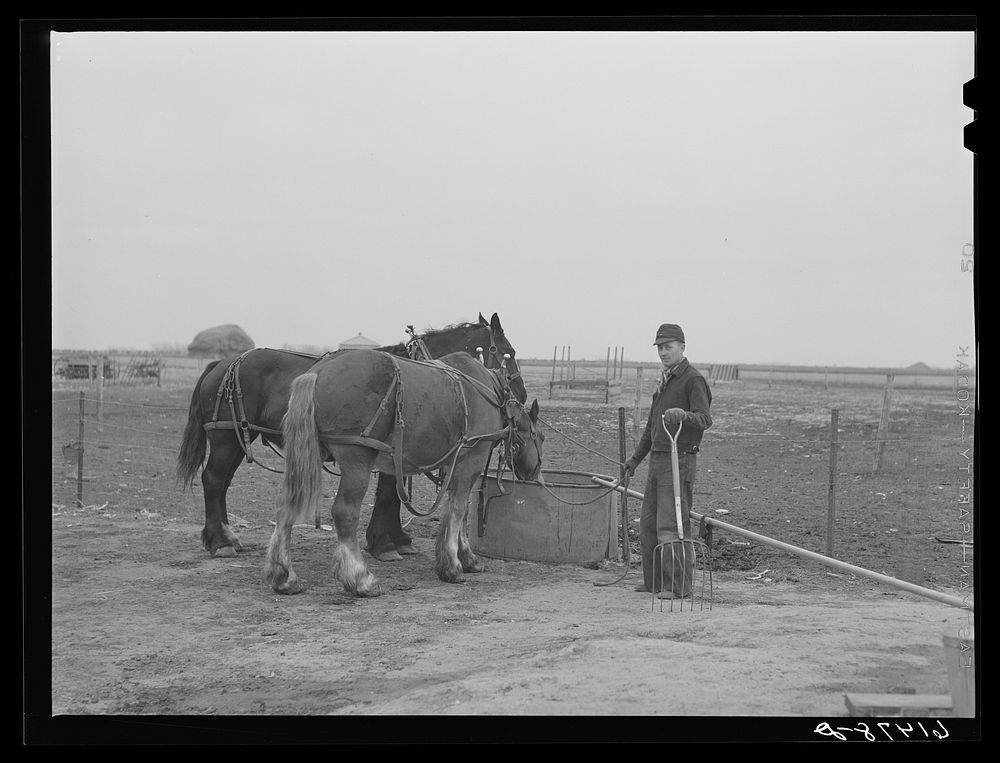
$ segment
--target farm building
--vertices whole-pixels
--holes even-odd
[[[360,332],[355,336],[338,344],[338,349],[373,349],[379,347],[378,343],[364,336]]]

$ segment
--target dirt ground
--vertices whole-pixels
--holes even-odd
[[[273,739],[265,720],[306,716],[665,716],[799,719],[797,738],[816,738],[816,718],[848,724],[845,692],[946,694],[950,691],[941,637],[974,625],[971,612],[725,533],[714,533],[713,599],[695,598],[694,610],[673,611],[632,588],[640,577],[635,536],[640,501],[627,502],[633,556],[628,565],[612,561],[584,566],[486,558],[487,569],[456,585],[439,582],[432,568],[437,517],[414,518],[408,526],[418,553],[393,563],[366,558],[387,593],[362,600],[346,594],[333,576],[329,508],[320,527],[296,526],[292,556],[307,590],[298,596],[278,596],[263,582],[262,571],[280,475],[244,465],[230,492],[230,513],[246,549],[234,558],[212,558],[200,547],[201,491],[183,494],[173,481],[174,439],[141,447],[149,432],[180,433],[189,390],[106,389],[105,442],[88,448],[84,506],[74,505],[77,471],[60,450],[75,432],[74,393],[54,389],[51,537],[51,721],[119,716],[247,717],[261,719],[239,728],[244,743]],[[870,441],[877,426],[882,390],[735,384],[715,387],[715,427],[704,436],[694,509],[740,527],[820,553],[824,552],[829,484],[829,409],[840,409],[842,447],[837,467],[836,558],[971,601],[973,590],[959,569],[973,551],[946,541],[958,536],[961,438],[953,391],[896,391],[885,467],[874,475]],[[545,467],[616,475],[617,405],[549,399],[539,394],[546,434]],[[383,727],[365,741],[405,741],[410,733],[450,741],[481,736],[512,742],[505,727],[478,724]],[[638,736],[665,741],[703,732],[724,739],[737,731],[693,725],[644,726]],[[752,740],[772,733],[764,723],[739,732]],[[184,734],[168,723],[149,738]],[[644,465],[631,486],[643,491]],[[596,731],[575,726],[578,741]]]

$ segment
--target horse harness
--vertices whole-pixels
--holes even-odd
[[[271,428],[264,427],[251,423],[246,416],[240,378],[241,361],[255,349],[250,349],[238,356],[228,367],[217,391],[216,400],[211,421],[203,424],[205,431],[217,429],[234,429],[249,464],[254,463],[252,447],[253,432],[265,435],[282,436],[282,431]],[[286,350],[281,351],[286,353],[312,359],[317,362],[333,353],[328,352],[321,356]],[[219,413],[224,398],[228,405],[232,420],[219,420]]]
[[[282,437],[281,430],[260,426],[249,421],[246,415],[240,379],[241,361],[255,349],[250,349],[238,356],[228,367],[217,392],[212,420],[203,424],[205,431],[217,429],[233,429],[243,450],[248,464],[254,464],[252,448],[253,433]],[[497,368],[505,372],[507,383],[521,376],[518,364],[508,354],[500,355],[492,325],[487,327],[490,339],[489,355],[497,364]],[[416,334],[412,325],[408,325],[406,331],[411,337],[404,347],[411,361],[434,363],[439,367],[460,373],[435,361],[422,338]],[[402,385],[399,376],[399,368],[393,355],[386,353],[393,361],[395,370],[393,383],[386,397],[398,386],[398,412],[402,410]],[[281,350],[286,353],[312,359],[317,362],[339,351],[331,351],[319,356],[288,350]],[[227,421],[218,419],[223,398],[228,405],[232,419]],[[400,478],[401,466],[397,466],[397,491],[412,513],[418,514],[403,497]],[[363,434],[367,441],[379,443],[378,449],[385,450],[388,446]],[[424,474],[441,486],[441,481],[434,478],[430,471],[436,465],[432,465]],[[481,347],[477,347],[478,359],[485,365]],[[384,399],[379,409],[379,414],[384,410],[388,399]],[[506,368],[509,359],[514,369]],[[510,446],[514,448],[513,439],[508,438]],[[268,471],[277,471],[261,463]],[[478,385],[478,381],[465,377],[471,382]],[[532,424],[532,439],[536,435]],[[273,448],[267,439],[263,438],[264,442]]]
[[[403,437],[406,426],[404,415],[404,388],[399,361],[394,355],[384,353],[393,364],[393,378],[373,417],[359,435],[331,435],[320,433],[320,440],[326,444],[358,445],[391,454],[395,473],[397,494],[402,504],[415,516],[428,516],[436,510],[448,487],[455,466],[463,448],[470,448],[485,440],[493,442],[493,447],[503,441],[506,465],[512,469],[512,456],[525,446],[523,439],[517,432],[514,413],[509,410],[509,405],[522,406],[511,393],[505,367],[490,370],[493,383],[491,387],[437,360],[415,360],[411,361],[439,370],[449,377],[460,403],[463,416],[462,431],[457,441],[446,453],[433,463],[416,467],[429,476],[431,471],[449,462],[446,472],[439,484],[437,499],[426,513],[415,509],[404,486]],[[506,425],[502,428],[488,434],[468,435],[468,402],[462,381],[470,383],[484,398],[499,409]],[[372,431],[388,410],[391,404],[394,409],[395,417],[391,444],[370,436]],[[537,435],[533,422],[530,427],[530,437],[538,448]]]

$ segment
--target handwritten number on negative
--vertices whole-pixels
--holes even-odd
[[[827,737],[832,737],[840,742],[848,739],[847,734],[861,734],[866,741],[877,741],[878,737],[873,733],[870,726],[864,722],[858,722],[856,727],[843,726],[831,727],[829,723],[823,722],[814,729],[814,733]],[[894,725],[897,731],[901,733],[903,738],[908,739],[915,728],[909,723],[902,725],[898,723],[878,722],[877,726],[889,741],[895,741],[890,729]],[[948,738],[949,733],[941,721],[937,719],[936,723],[940,730],[932,728],[930,735],[921,722],[916,723],[925,738],[930,738],[931,734],[938,739]]]

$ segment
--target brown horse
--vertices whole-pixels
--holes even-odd
[[[243,548],[230,526],[225,494],[241,462],[254,463],[253,443],[259,440],[275,448],[282,448],[281,422],[287,408],[292,380],[326,357],[273,349],[255,349],[236,357],[210,363],[195,386],[189,408],[189,415],[178,457],[177,474],[183,485],[191,488],[200,468],[204,496],[206,521],[200,537],[204,548],[214,556],[231,557]],[[488,323],[480,313],[478,323],[463,323],[413,336],[410,342],[379,348],[395,356],[431,359],[459,351],[481,358],[488,368],[499,368],[507,355],[511,389],[522,404],[528,397],[518,370],[514,350],[506,338],[497,313]],[[401,528],[400,504],[393,474],[379,475],[375,506],[366,536],[368,550],[380,560],[400,559],[402,554],[412,553],[411,539]]]
[[[332,458],[342,474],[332,510],[339,543],[335,552],[336,574],[347,592],[360,596],[380,596],[381,586],[364,563],[357,537],[359,513],[373,470],[394,474],[401,493],[401,478],[434,469],[443,469],[442,484],[436,503],[443,506],[436,546],[436,572],[444,582],[463,582],[463,574],[482,571],[464,529],[470,493],[478,475],[485,471],[493,449],[499,442],[517,478],[534,481],[540,474],[543,435],[537,431],[538,400],[528,410],[511,392],[505,370],[490,369],[466,353],[453,353],[431,362],[404,360],[379,351],[357,350],[321,361],[294,381],[282,429],[285,446],[286,468],[276,524],[265,563],[265,577],[276,592],[293,594],[303,590],[290,562],[291,526],[314,513],[322,494],[322,463]]]

